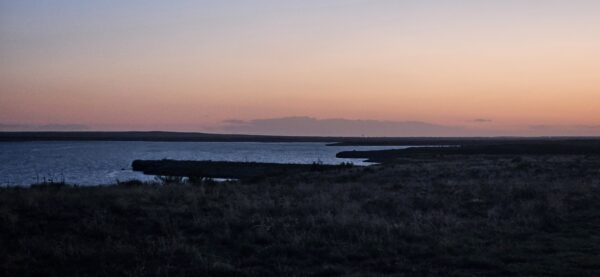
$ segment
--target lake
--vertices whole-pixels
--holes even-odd
[[[159,159],[268,162],[283,163],[305,163],[321,162],[325,164],[337,164],[350,161],[356,165],[368,165],[362,161],[354,159],[340,159],[335,157],[337,152],[356,150],[379,150],[408,148],[404,146],[326,146],[326,143],[267,143],[245,142],[148,142],[130,141],[126,142],[112,141],[65,141],[61,142],[0,142],[0,185],[25,185],[46,181],[64,182],[81,185],[90,185],[113,184],[118,180],[122,181],[132,179],[151,180],[155,177],[130,170],[132,161],[138,159]]]

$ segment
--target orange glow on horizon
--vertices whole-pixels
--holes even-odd
[[[162,3],[153,3],[147,12],[132,12],[129,19],[118,18],[104,26],[101,18],[85,17],[87,10],[78,11],[71,19],[59,19],[39,7],[7,6],[0,14],[5,17],[0,32],[0,59],[0,123],[61,124],[79,123],[94,126],[115,126],[202,131],[219,125],[223,120],[269,118],[303,115],[322,118],[372,119],[390,121],[421,121],[447,125],[471,125],[475,118],[490,118],[485,128],[501,130],[532,125],[600,126],[600,32],[600,19],[591,10],[600,8],[600,4],[590,1],[557,2],[515,1],[487,5],[468,0],[461,5],[449,6],[432,1],[378,4],[361,1],[330,1],[336,5],[323,7],[310,2],[291,7],[283,3],[262,7],[227,4],[208,6],[214,14],[203,14],[201,6],[190,11],[170,8],[161,16]],[[23,20],[29,13],[43,13],[32,25]],[[118,13],[105,7],[109,15]]]

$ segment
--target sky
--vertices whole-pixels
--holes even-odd
[[[600,135],[600,0],[516,0],[494,1],[468,0],[445,1],[441,0],[304,0],[158,1],[0,0],[0,128],[38,130],[46,126],[96,130],[155,130],[233,132],[251,132],[254,123],[289,121],[276,131],[256,128],[268,133],[293,134],[298,117],[323,127],[334,122],[343,122],[348,129],[344,134],[364,134],[365,121],[390,129],[384,135],[404,135],[402,126],[416,122],[455,129],[459,135]]]

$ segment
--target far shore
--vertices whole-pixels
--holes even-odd
[[[381,146],[386,145],[403,146],[446,145],[468,145],[491,144],[520,143],[526,143],[569,142],[600,142],[600,137],[347,137],[325,136],[284,136],[262,135],[230,134],[220,134],[189,132],[136,131],[120,132],[86,131],[80,132],[0,132],[0,142],[52,141],[145,141],[168,142],[287,142],[291,143],[298,142],[314,142],[327,143],[331,146]]]

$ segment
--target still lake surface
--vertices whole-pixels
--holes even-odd
[[[81,185],[90,185],[113,184],[118,180],[123,181],[132,179],[151,180],[155,177],[130,170],[132,161],[138,159],[159,159],[268,162],[280,163],[306,163],[321,162],[325,164],[337,164],[350,161],[356,165],[367,165],[362,160],[352,159],[341,159],[334,157],[338,152],[356,150],[379,150],[408,148],[403,146],[326,146],[326,143],[266,143],[244,142],[143,142],[95,141],[69,141],[65,142],[0,142],[0,185],[6,186],[23,185],[46,181],[65,182]]]

